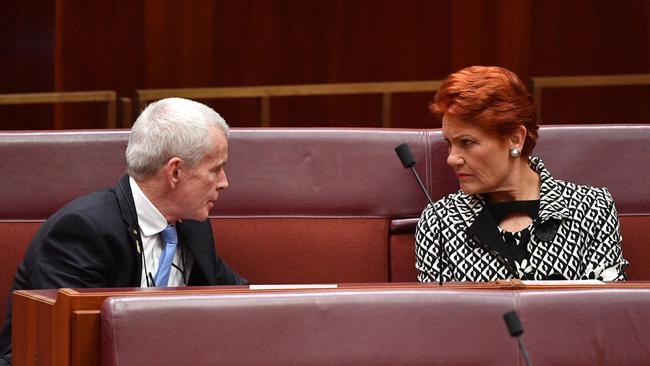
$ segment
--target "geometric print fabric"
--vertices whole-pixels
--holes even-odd
[[[540,280],[561,277],[568,279],[598,279],[608,281],[625,279],[624,269],[628,263],[622,256],[620,227],[613,199],[607,189],[575,184],[554,179],[538,157],[530,157],[529,162],[532,169],[541,176],[539,215],[528,229],[531,234],[527,246],[529,258],[510,263],[469,229],[476,218],[485,207],[485,202],[480,195],[469,196],[460,191],[449,195],[426,207],[421,216],[416,229],[416,266],[419,282],[438,282],[440,278],[440,269],[439,241],[443,244],[443,281],[462,281],[481,282],[515,278],[531,280]]]

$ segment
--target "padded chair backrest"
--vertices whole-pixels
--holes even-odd
[[[124,174],[126,165],[124,154],[128,137],[128,131],[101,131],[29,132],[0,132],[0,155],[5,157],[4,168],[0,173],[0,179],[3,183],[0,187],[0,220],[44,220],[72,199],[99,189],[114,186],[119,177]]]
[[[533,364],[579,365],[638,365],[647,364],[650,359],[650,289],[633,289],[554,290],[542,291],[521,291],[518,297],[520,318],[525,327],[524,336]]]
[[[502,315],[513,309],[518,312],[524,328],[524,338],[533,364],[584,365],[605,364],[628,365],[645,365],[650,357],[650,329],[647,325],[650,318],[650,288],[605,288],[513,290],[421,287],[404,288],[318,290],[290,292],[120,297],[106,299],[101,310],[101,359],[104,366],[155,364],[160,365],[197,364],[259,365],[523,365],[516,340],[509,337]]]
[[[572,126],[549,126],[542,128],[534,153],[542,158],[553,175],[558,179],[600,187],[607,187],[614,198],[619,215],[650,215],[650,170],[647,166],[650,162],[650,125],[577,125]]]
[[[226,169],[230,184],[211,213],[220,253],[245,276],[257,283],[415,281],[413,228],[427,202],[411,173],[402,167],[393,150],[401,142],[409,143],[417,161],[417,169],[434,199],[457,190],[459,185],[445,161],[447,146],[439,130],[367,129],[292,129],[273,128],[269,129],[233,129],[231,133],[229,163]],[[113,185],[125,171],[124,153],[128,139],[127,130],[0,132],[0,155],[6,158],[0,176],[0,223],[9,235],[5,245],[10,255],[1,258],[0,293],[6,293],[20,258],[38,224],[75,197]],[[608,187],[613,194],[622,223],[624,255],[632,262],[627,273],[631,279],[650,279],[650,250],[646,250],[650,213],[650,170],[644,168],[650,160],[650,125],[591,125],[587,126],[543,126],[536,151],[556,177],[581,183]]]
[[[257,283],[380,282],[390,280],[388,242],[390,220],[395,217],[411,217],[419,215],[426,202],[410,172],[403,168],[394,151],[395,147],[403,142],[409,143],[418,161],[417,167],[423,177],[428,176],[426,131],[418,130],[347,129],[247,129],[234,131],[231,135],[229,161],[226,169],[230,184],[213,211],[215,234],[219,240],[219,250],[244,276]]]
[[[512,308],[513,298],[511,293],[484,290],[472,291],[363,291],[348,290],[335,292],[292,293],[111,298],[102,305],[101,336],[101,357],[103,366],[200,364],[233,365],[415,365],[450,364],[515,365],[518,355],[516,343],[507,334],[501,315]]]

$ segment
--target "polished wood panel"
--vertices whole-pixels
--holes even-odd
[[[631,101],[650,100],[650,74],[630,74],[626,75],[596,75],[553,77],[532,77],[533,95],[536,104],[539,121],[550,121],[557,123],[589,120],[593,123],[607,123],[612,121],[601,118],[611,112],[615,113],[616,122],[626,122],[630,123],[650,121],[650,103],[628,103]],[[542,106],[544,105],[543,94],[551,92],[551,102],[548,115],[544,115]],[[569,115],[561,113],[562,108],[552,108],[554,104],[559,102],[565,105],[571,100],[575,101],[569,109]],[[593,103],[585,102],[585,98],[592,102],[601,100],[599,103]],[[587,117],[584,112],[591,111],[591,117]],[[582,113],[576,116],[575,112]],[[551,112],[556,115],[550,116]],[[618,102],[622,99],[622,103]]]
[[[19,296],[13,296],[12,329],[12,347],[13,365],[53,365],[56,352],[53,335],[55,334],[54,319],[54,308],[56,301],[57,290],[42,290],[37,292],[24,293]]]
[[[426,92],[433,94],[440,86],[442,82],[438,80],[424,81],[383,82],[367,83],[349,83],[272,86],[202,88],[153,89],[137,90],[135,95],[139,111],[143,109],[149,102],[159,99],[173,96],[197,99],[217,98],[221,99],[240,98],[257,98],[260,103],[260,126],[264,127],[277,126],[285,126],[286,121],[272,123],[271,113],[278,114],[271,108],[271,100],[280,99],[281,110],[289,105],[281,101],[294,100],[298,104],[319,103],[325,100],[335,102],[328,108],[320,108],[313,104],[311,109],[320,111],[319,120],[314,121],[315,125],[335,127],[337,119],[324,114],[338,111],[336,106],[341,103],[356,102],[353,111],[360,111],[366,115],[373,110],[373,106],[364,104],[375,102],[375,109],[379,116],[375,113],[373,118],[361,123],[352,121],[364,120],[363,118],[343,117],[344,124],[340,127],[350,126],[355,127],[392,127],[392,103],[393,95]],[[338,98],[333,98],[330,96],[353,95],[362,95],[364,94],[374,95],[374,97]],[[329,96],[327,98],[295,98],[304,96]]]
[[[32,2],[14,1],[3,2],[0,19],[0,93],[46,92],[55,90],[54,81],[54,1],[40,1],[37,7]],[[49,105],[21,106],[12,106],[2,105],[0,109],[0,129],[51,129],[53,125],[53,106]]]
[[[599,1],[594,2],[552,0],[533,2],[534,11],[531,56],[532,62],[527,75],[539,77],[550,76],[628,74],[646,74],[650,72],[650,2],[643,0],[629,0],[617,2]],[[650,110],[647,102],[650,98],[650,88],[589,87],[573,89],[548,89],[543,92],[544,111],[541,119],[544,124],[571,123],[618,123],[633,122],[650,123]]]
[[[71,331],[71,345],[70,364],[76,366],[81,366],[99,364],[98,355],[96,350],[100,350],[100,341],[96,335],[100,333],[100,310],[76,310],[72,312],[70,325]]]
[[[455,70],[473,64],[501,65],[511,69],[525,79],[531,76],[551,76],[650,73],[650,2],[643,0],[593,0],[467,0],[463,1],[393,0],[320,0],[304,1],[282,0],[195,0],[183,2],[150,0],[97,2],[75,2],[49,0],[36,7],[16,1],[3,7],[6,22],[0,23],[1,71],[8,76],[0,85],[0,93],[90,90],[116,90],[119,97],[132,97],[132,90],[142,89],[340,83],[416,80],[439,80]],[[308,103],[291,99],[271,103],[269,122],[276,120],[287,126],[382,125],[370,107],[374,99],[315,97]],[[37,112],[38,118],[11,108],[0,108],[0,128],[98,128],[104,126],[102,106],[63,105]],[[619,89],[595,89],[583,95],[572,90],[570,98],[581,103],[553,104],[553,98],[564,99],[566,91],[545,91],[545,120],[556,117],[574,122],[617,122],[617,113],[599,107]],[[399,101],[391,100],[391,127],[436,126],[423,105],[433,97],[401,95]],[[254,126],[265,105],[253,100],[213,103],[233,126]],[[648,96],[646,92],[623,93],[629,107],[627,120],[650,122],[644,107]]]
[[[94,102],[103,102],[107,105],[105,106],[106,114],[106,123],[103,127],[110,128],[116,128],[116,116],[117,110],[116,97],[116,93],[112,91],[92,91],[88,92],[68,92],[36,93],[6,94],[0,94],[0,105],[23,105],[32,104],[55,103],[71,103]]]

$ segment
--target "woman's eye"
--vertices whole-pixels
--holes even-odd
[[[460,141],[463,146],[469,146],[473,144],[473,141],[472,140],[464,139]]]

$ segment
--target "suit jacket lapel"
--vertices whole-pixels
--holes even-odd
[[[205,228],[210,225],[209,221],[201,222],[186,220],[181,223],[177,224],[177,228],[179,243],[190,252],[194,259],[191,273],[189,279],[198,281],[190,284],[195,285],[205,285],[216,284],[216,269],[214,266],[216,254],[211,228]],[[203,278],[202,280],[197,272],[198,270]]]
[[[476,196],[470,196],[463,194],[463,201],[468,208],[463,216],[464,220],[468,226],[467,231],[468,240],[476,240],[490,251],[498,252],[505,261],[511,273],[516,265],[510,261],[511,253],[503,240],[498,230],[498,226],[482,199]]]
[[[507,247],[500,234],[497,227],[498,226],[489,210],[485,206],[478,215],[473,223],[468,230],[490,249],[499,253],[506,261],[510,262],[509,258],[513,256],[508,247]],[[510,263],[511,266],[515,264]]]
[[[135,206],[130,186],[129,177],[128,175],[124,175],[118,182],[114,189],[115,191],[122,218],[126,225],[131,241],[131,246],[136,257],[136,278],[132,279],[135,286],[140,286],[142,271],[142,244]]]

